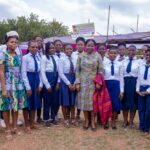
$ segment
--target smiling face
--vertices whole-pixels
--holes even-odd
[[[109,57],[110,60],[113,61],[116,59],[117,54],[117,50],[115,49],[110,49],[108,53]]]
[[[38,46],[38,48],[41,48],[43,44],[43,39],[40,37],[36,37],[35,40],[37,42]]]
[[[56,43],[55,41],[55,46],[56,52],[60,52],[63,48],[63,45],[61,41],[57,41]]]
[[[15,51],[16,47],[17,49],[18,44],[18,40],[16,38],[12,37],[13,38],[9,38],[6,44],[8,49],[8,50]]]
[[[66,47],[65,45],[65,54],[70,57],[73,51],[73,49],[71,45],[67,45]]]
[[[82,53],[84,50],[85,45],[83,41],[78,41],[76,47],[79,53]]]
[[[86,45],[87,54],[88,52],[89,54],[93,52],[95,47],[95,43],[93,41],[89,41]]]
[[[54,55],[55,53],[55,48],[54,44],[50,44],[49,49],[49,54]]]
[[[134,47],[129,47],[128,50],[128,56],[133,58],[136,54],[136,48]]]
[[[141,50],[141,53],[144,57],[146,53],[146,52],[148,49],[148,47],[147,46],[143,46]]]
[[[100,46],[97,52],[103,57],[105,56],[106,50],[105,51],[105,46]]]
[[[125,46],[121,45],[121,47],[120,45],[118,49],[118,53],[120,56],[124,56],[126,51],[126,50]]]
[[[37,53],[38,49],[38,43],[36,42],[31,42],[28,48],[30,52],[31,53],[35,55]]]

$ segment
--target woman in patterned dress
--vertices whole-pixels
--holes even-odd
[[[95,115],[93,111],[93,98],[94,88],[94,84],[93,80],[97,73],[102,71],[102,63],[101,58],[99,54],[94,52],[94,48],[96,44],[96,43],[94,40],[90,39],[86,41],[86,52],[85,52],[78,57],[76,72],[76,88],[78,92],[77,97],[77,108],[83,111],[84,113],[85,123],[83,127],[84,129],[88,129],[90,121],[91,123],[91,129],[95,131],[96,127],[95,126]],[[91,122],[89,119],[89,115],[91,115]],[[98,89],[101,88],[97,85],[96,89],[97,87]]]
[[[6,126],[6,138],[8,139],[12,138],[12,137],[11,133],[18,134],[21,132],[18,132],[17,127],[18,110],[21,109],[26,108],[27,106],[26,95],[24,85],[22,79],[21,72],[20,67],[21,69],[21,56],[16,54],[15,50],[17,46],[18,40],[18,38],[16,37],[11,36],[6,39],[7,50],[6,50],[0,54],[0,80],[1,84],[0,95],[0,110],[3,111],[3,115]],[[12,111],[13,131],[9,130],[11,129],[10,124],[10,111]]]

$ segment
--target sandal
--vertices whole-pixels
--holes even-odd
[[[40,129],[39,126],[34,124],[35,125],[31,125],[30,128],[33,129]]]
[[[29,127],[25,127],[25,132],[29,134],[33,133],[32,132],[30,127],[28,126]]]
[[[69,120],[65,120],[64,123],[67,128],[71,127],[70,126]]]
[[[5,136],[7,140],[12,140],[12,137],[11,130],[5,130],[5,132],[6,136]]]
[[[13,134],[21,135],[21,133],[17,128],[13,128],[12,133]]]

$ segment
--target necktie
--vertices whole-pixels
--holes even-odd
[[[60,59],[60,53],[56,53],[56,54]]]
[[[55,74],[57,71],[57,65],[55,60],[53,56],[54,55],[50,55],[50,57],[51,57],[54,68],[53,70]]]
[[[71,59],[71,57],[69,57],[70,65],[70,69],[69,73],[72,73],[70,74],[74,73],[74,67],[73,63]]]
[[[144,76],[144,80],[146,80],[148,75],[148,71],[150,66],[147,66],[146,64],[145,69]]]
[[[112,60],[111,65],[111,74],[113,77],[114,73],[114,62]]]
[[[32,55],[34,60],[35,70],[36,74],[38,71],[38,64],[36,58],[36,56],[34,55]]]
[[[38,50],[39,57],[41,57],[41,50]]]
[[[131,58],[130,57],[129,62],[127,66],[126,72],[128,73],[132,72],[131,71],[132,62],[133,58]]]

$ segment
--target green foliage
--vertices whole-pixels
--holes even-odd
[[[17,19],[9,19],[1,21],[0,22],[0,43],[3,43],[4,41],[5,33],[11,30],[14,30],[18,32],[20,38],[19,38],[21,42],[30,40],[31,39],[35,36],[38,35],[42,36],[43,38],[55,36],[61,36],[68,35],[69,33],[69,29],[68,27],[63,25],[63,24],[59,22],[54,19],[50,22],[46,22],[46,20],[40,20],[38,15],[31,13],[29,17],[21,16],[22,17],[17,17]]]

